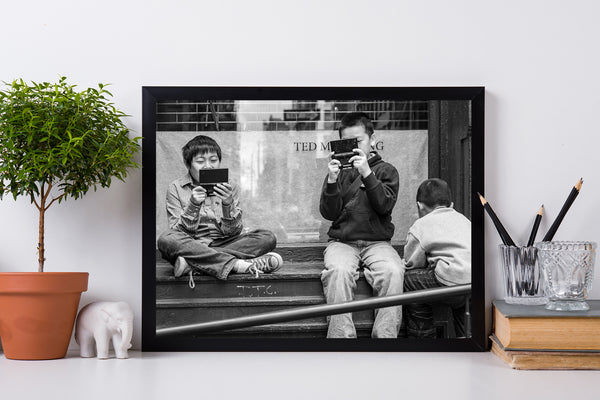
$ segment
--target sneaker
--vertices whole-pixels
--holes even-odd
[[[283,260],[281,256],[277,253],[273,252],[269,252],[259,257],[249,260],[251,264],[248,269],[247,272],[255,275],[255,277],[258,277],[260,273],[271,273],[276,271],[281,268],[283,264]]]
[[[176,259],[173,272],[175,277],[178,278],[182,276],[191,272],[191,268],[187,262],[184,258],[180,256]]]

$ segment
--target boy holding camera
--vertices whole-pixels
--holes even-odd
[[[399,178],[397,170],[390,164],[383,161],[378,153],[372,150],[374,127],[366,113],[354,112],[343,117],[340,123],[339,132],[341,139],[355,138],[358,143],[353,155],[348,161],[350,168],[342,168],[342,164],[333,153],[322,189],[320,204],[321,216],[333,222],[328,232],[330,240],[324,252],[325,268],[321,276],[325,296],[328,304],[347,302],[353,300],[360,267],[363,264],[365,278],[372,287],[375,296],[386,296],[403,293],[404,264],[390,242],[394,232],[394,226],[391,221],[391,214],[396,201],[399,188]],[[375,310],[375,319],[372,332],[372,338],[397,338],[402,317],[400,305]],[[356,338],[356,332],[351,313],[329,316],[328,338]]]
[[[222,155],[221,148],[215,140],[207,136],[199,135],[188,142],[182,149],[183,160],[188,170],[187,174],[171,183],[167,192],[166,201],[169,229],[161,234],[158,240],[158,247],[163,257],[174,265],[174,277],[190,274],[190,287],[194,286],[192,274],[195,270],[225,280],[230,273],[251,273],[257,276],[261,273],[270,273],[279,269],[283,263],[281,256],[271,251],[276,247],[276,239],[272,232],[260,229],[243,234],[242,212],[239,202],[239,190],[236,184],[224,183],[216,184],[211,194],[198,182],[199,170],[220,168]]]
[[[404,254],[407,269],[404,278],[404,290],[409,291],[471,283],[471,223],[465,216],[454,210],[449,185],[443,180],[435,178],[426,180],[419,186],[416,197],[419,217],[409,229]],[[436,338],[436,332],[433,326],[433,310],[431,304],[423,303],[405,305],[405,324],[409,338]],[[453,308],[455,326],[458,337],[464,334],[464,314],[465,296],[456,296],[443,301]]]

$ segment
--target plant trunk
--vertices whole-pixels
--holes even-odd
[[[39,233],[38,244],[38,272],[43,272],[45,259],[44,256],[45,249],[44,248],[44,232],[45,202],[45,198],[42,197],[40,206],[39,211],[39,230],[38,235]]]

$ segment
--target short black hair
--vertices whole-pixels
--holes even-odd
[[[221,149],[217,142],[213,139],[207,136],[202,135],[198,135],[189,141],[183,146],[182,151],[183,159],[185,164],[187,168],[189,168],[194,157],[200,154],[204,154],[206,153],[213,152],[217,154],[219,161],[221,161],[222,157]]]
[[[342,131],[347,128],[357,126],[364,126],[365,130],[369,137],[374,133],[374,126],[371,120],[367,114],[363,112],[351,112],[343,116],[340,122],[338,130],[340,138],[342,138]]]
[[[416,200],[431,208],[438,206],[443,206],[450,207],[452,203],[452,199],[451,190],[447,182],[438,178],[431,178],[433,179],[428,179],[421,183],[417,191]]]

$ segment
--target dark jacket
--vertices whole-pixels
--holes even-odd
[[[345,200],[352,185],[359,175],[357,169],[342,170],[336,183],[329,184],[326,177],[323,186],[320,201],[320,212],[325,219],[333,221],[328,233],[330,238],[342,241],[354,241],[358,240],[373,241],[384,241],[391,240],[394,232],[394,226],[391,220],[391,214],[396,201],[399,188],[399,176],[396,168],[383,160],[375,151],[375,155],[368,160],[372,173],[365,178],[360,177],[362,185],[355,192],[351,198]]]

